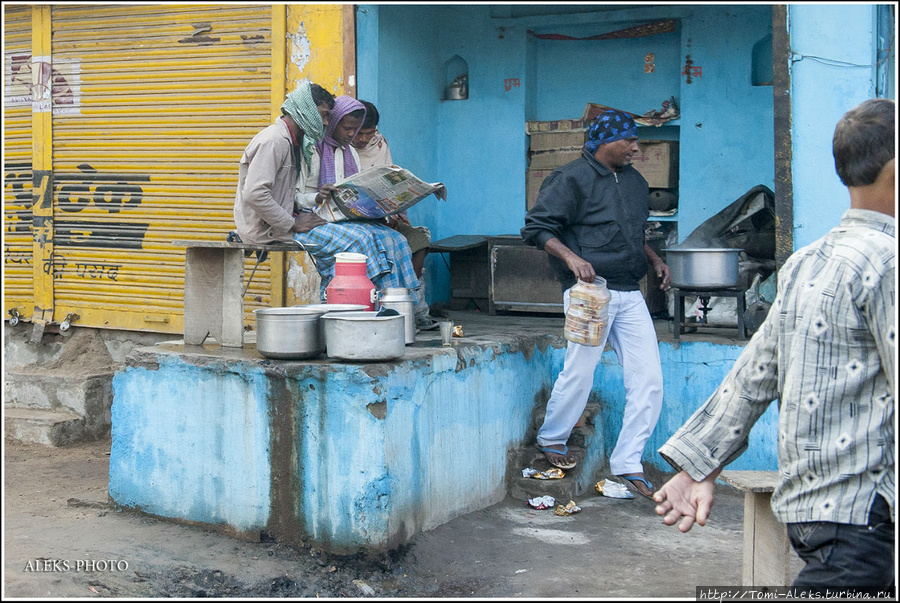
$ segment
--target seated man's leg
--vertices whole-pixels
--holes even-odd
[[[367,275],[378,290],[390,287],[401,287],[413,290],[418,284],[412,265],[409,247],[402,235],[385,226],[366,222],[341,222],[322,225],[306,233],[296,234],[294,238],[301,243],[315,246],[315,251],[310,253],[316,259],[317,269],[322,280],[321,288],[323,292],[334,275],[334,255],[342,251],[360,253],[367,256]]]
[[[414,227],[404,222],[398,222],[394,228],[406,238],[412,253],[412,261],[416,275],[421,279],[425,258],[427,255],[431,240],[430,232],[427,227]]]

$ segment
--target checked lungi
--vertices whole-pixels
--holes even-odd
[[[294,239],[304,245],[316,245],[316,250],[309,252],[315,260],[318,272],[321,278],[320,295],[323,302],[325,298],[324,291],[334,275],[335,254],[342,252],[362,253],[367,257],[367,276],[379,291],[389,287],[402,287],[412,291],[419,286],[419,280],[416,276],[412,265],[410,248],[405,237],[398,232],[384,225],[371,222],[344,221],[336,223],[330,223],[317,227],[306,233],[296,233]]]

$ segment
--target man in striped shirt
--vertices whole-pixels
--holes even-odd
[[[833,146],[836,172],[850,193],[850,205],[839,225],[817,242],[796,251],[778,273],[778,294],[766,319],[722,383],[701,408],[658,450],[678,473],[655,494],[656,512],[669,524],[686,533],[696,523],[704,526],[713,502],[713,484],[721,469],[745,450],[751,427],[773,400],[779,399],[778,454],[780,481],[772,496],[772,511],[786,525],[793,548],[806,563],[794,583],[794,587],[893,586],[894,580],[895,435],[894,430],[896,327],[895,194],[895,102],[873,98],[848,111],[834,129]]]

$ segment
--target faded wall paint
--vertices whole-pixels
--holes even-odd
[[[336,95],[347,94],[347,86],[343,79],[343,64],[344,41],[342,37],[343,25],[342,5],[314,4],[288,4],[287,28],[288,44],[287,79],[288,91],[292,90],[302,78],[308,78]]]
[[[267,394],[268,383],[260,371],[247,367],[239,374],[218,370],[205,370],[185,363],[176,357],[160,356],[158,368],[152,366],[129,368],[116,374],[113,380],[112,432],[109,495],[118,504],[161,516],[218,525],[228,525],[239,531],[258,531],[267,525],[271,497],[269,456],[270,440],[270,422]]]
[[[113,440],[110,462],[110,497],[118,504],[168,518],[207,523],[249,534],[267,530],[282,541],[297,542],[305,539],[338,552],[391,548],[455,517],[503,500],[508,470],[508,452],[533,444],[524,440],[564,360],[561,336],[499,343],[410,351],[402,362],[379,364],[276,362],[250,357],[240,360],[216,359],[159,346],[139,350],[114,379]],[[743,347],[684,342],[679,348],[661,345],[665,384],[664,414],[646,449],[645,462],[663,471],[671,471],[655,451],[717,386]],[[593,435],[587,442],[582,488],[599,478],[620,428],[624,400],[621,371],[612,352],[608,351],[595,378],[595,395],[602,408]],[[775,469],[774,422],[770,411],[752,432],[750,449],[732,468]]]
[[[286,93],[292,91],[301,80],[308,79],[336,95],[353,94],[344,81],[344,46],[347,42],[343,37],[344,16],[342,5],[289,4],[285,7],[273,6],[273,10],[287,10],[286,81]],[[320,278],[312,262],[305,253],[285,254],[286,305],[320,303]]]

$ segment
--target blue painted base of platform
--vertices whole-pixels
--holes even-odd
[[[544,406],[564,357],[561,320],[550,325],[498,320],[483,328],[472,318],[468,335],[448,347],[424,333],[399,361],[364,365],[328,361],[265,360],[250,344],[244,350],[170,343],[137,350],[114,378],[109,495],[116,504],[160,517],[215,527],[252,540],[266,533],[281,542],[316,545],[336,553],[390,549],[454,517],[497,503],[506,496],[509,451],[534,444],[526,439],[535,411]],[[660,343],[666,389],[662,417],[646,448],[644,462],[662,471],[671,470],[655,451],[716,388],[744,346],[698,342]],[[582,480],[598,478],[619,433],[624,402],[621,371],[614,353],[608,350],[595,377],[595,397],[602,405],[595,436],[587,443]],[[750,449],[730,469],[775,469],[775,408],[771,408],[753,430]]]

